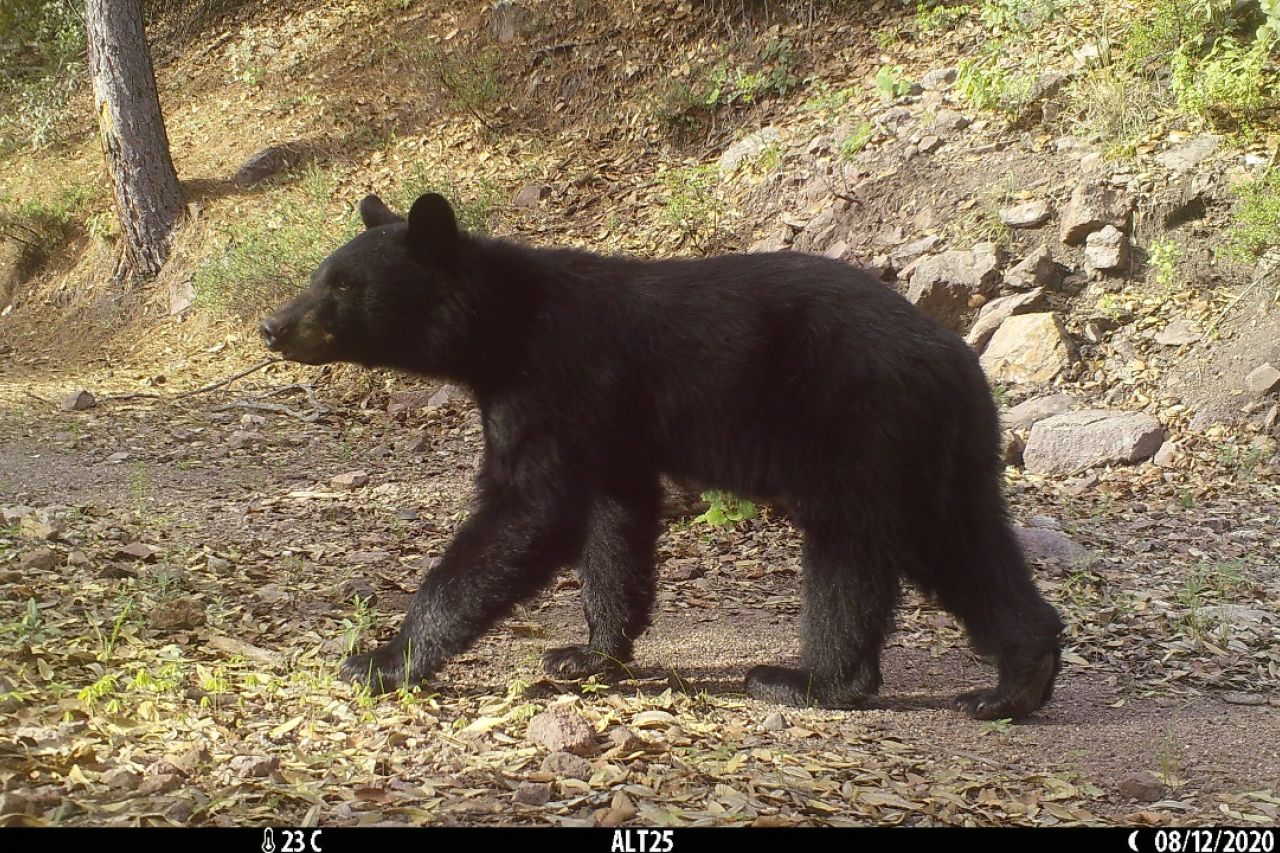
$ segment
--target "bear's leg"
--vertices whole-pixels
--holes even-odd
[[[746,684],[749,694],[761,700],[790,705],[845,709],[861,707],[881,685],[880,658],[882,647],[893,626],[893,613],[900,589],[890,550],[878,547],[877,537],[864,521],[854,523],[804,527],[803,667],[755,666],[747,675]]]
[[[585,513],[576,513],[570,506],[548,506],[523,496],[488,495],[478,510],[464,522],[437,566],[428,572],[410,605],[397,637],[372,652],[353,655],[342,664],[341,675],[348,680],[365,683],[375,692],[386,692],[422,681],[441,667],[449,657],[468,648],[489,626],[510,612],[515,603],[537,593],[560,567],[577,559],[585,534]]]
[[[979,546],[969,556],[959,550],[931,578],[940,603],[963,620],[977,654],[994,656],[999,673],[997,687],[964,693],[956,698],[955,707],[973,717],[984,720],[1023,717],[1033,712],[1049,700],[1060,665],[1060,635],[1063,626],[1057,611],[1046,601],[1036,587],[1011,530],[1003,521],[989,520],[973,541]]]
[[[582,586],[582,599],[589,630],[589,643],[585,646],[576,645],[549,649],[543,657],[544,670],[553,677],[577,679],[620,668],[631,659],[633,642],[648,625],[655,596],[655,547],[660,525],[661,491],[655,483],[650,486],[605,494],[593,502],[585,547],[579,570]]]

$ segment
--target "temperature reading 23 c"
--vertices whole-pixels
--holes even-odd
[[[281,830],[281,838],[278,846],[272,828],[265,828],[261,847],[262,853],[322,853],[320,842],[321,829],[315,829],[310,831],[285,829]]]

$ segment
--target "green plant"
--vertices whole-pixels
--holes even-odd
[[[1155,274],[1156,283],[1163,288],[1173,288],[1177,283],[1177,270],[1182,258],[1182,249],[1175,239],[1167,238],[1161,238],[1152,241],[1149,247],[1149,263]]]
[[[84,215],[84,208],[91,194],[88,186],[77,184],[61,190],[50,199],[34,198],[19,202],[13,201],[7,192],[0,191],[0,238],[11,240],[19,244],[26,255],[28,265],[34,267],[44,262],[63,243],[69,238]]]
[[[1233,222],[1222,247],[1217,251],[1221,256],[1244,263],[1251,262],[1275,246],[1280,246],[1280,169],[1272,168],[1259,177],[1240,184],[1232,190],[1237,199],[1233,212]]]
[[[874,34],[874,39],[877,46],[881,51],[886,51],[892,48],[902,40],[903,36],[903,29],[899,26],[894,25],[877,29]]]
[[[851,160],[874,138],[876,130],[874,125],[866,121],[861,121],[845,139],[840,142],[838,149],[838,155],[845,160]]]
[[[488,49],[473,53],[462,54],[446,53],[434,47],[427,47],[425,59],[435,82],[447,92],[450,108],[460,112],[469,112],[488,127],[486,115],[494,110],[503,98],[503,83],[500,64],[501,55],[497,50]]]
[[[81,16],[74,4],[56,0],[0,0],[0,154],[25,146],[38,148],[52,141],[54,128],[69,114],[68,101],[83,79],[84,28]]]
[[[961,20],[970,14],[973,10],[972,6],[964,5],[949,6],[939,0],[923,0],[916,5],[916,17],[915,22],[916,30],[921,34],[930,34],[934,32],[951,29]]]
[[[756,505],[750,500],[743,499],[724,491],[715,490],[702,493],[701,498],[709,503],[709,509],[694,520],[715,527],[733,527],[740,523],[755,518],[758,513]]]
[[[725,211],[725,205],[718,192],[718,168],[713,164],[686,167],[672,170],[662,176],[661,181],[666,197],[663,217],[682,237],[701,243],[714,238],[720,229],[720,221]]]
[[[1182,109],[1199,116],[1214,125],[1227,127],[1248,126],[1253,120],[1253,115],[1274,98],[1275,73],[1268,69],[1273,42],[1269,39],[1258,39],[1249,44],[1226,35],[1217,41],[1204,58],[1198,58],[1195,52],[1186,45],[1174,54],[1172,62],[1174,92]]]
[[[436,192],[449,200],[461,227],[472,232],[484,234],[489,233],[494,212],[503,202],[503,193],[493,181],[482,177],[465,187],[450,176],[431,172],[424,166],[418,164],[392,196],[390,202],[394,210],[407,211],[414,201],[423,193]]]
[[[343,630],[345,654],[349,656],[358,649],[361,636],[372,626],[372,610],[368,599],[354,594],[350,600],[353,606],[353,613],[350,618],[344,617],[341,624]]]
[[[975,108],[1013,113],[1021,109],[1032,88],[1032,80],[1026,75],[1005,70],[1000,64],[998,54],[990,53],[974,58],[967,58],[960,61],[957,67],[956,92]]]
[[[904,77],[905,72],[901,65],[882,65],[875,77],[875,85],[882,98],[886,100],[893,100],[908,93],[911,88],[911,82]]]
[[[113,697],[106,707],[107,713],[116,713],[119,709],[119,699],[114,696],[119,675],[112,672],[108,672],[99,677],[94,683],[83,688],[77,693],[77,697],[92,708],[96,707],[98,702],[109,696]]]
[[[123,628],[131,613],[133,604],[132,599],[127,599],[120,613],[113,622],[111,631],[108,635],[104,636],[96,624],[93,627],[99,643],[98,659],[103,662],[110,658],[120,638]]]

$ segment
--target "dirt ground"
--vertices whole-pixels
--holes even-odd
[[[328,411],[314,421],[308,373],[278,366],[201,395],[116,398],[107,390],[87,412],[62,412],[53,402],[72,377],[29,383],[11,366],[0,379],[5,392],[0,450],[0,507],[36,511],[0,534],[3,716],[0,761],[4,821],[12,823],[182,822],[468,823],[855,824],[1274,823],[1280,803],[1280,621],[1276,612],[1276,486],[1253,476],[1103,475],[1090,484],[1010,481],[1011,502],[1020,519],[1053,520],[1098,556],[1087,564],[1038,566],[1039,581],[1069,621],[1066,664],[1053,702],[1024,723],[978,723],[947,709],[950,696],[992,679],[948,616],[908,592],[884,663],[885,685],[873,707],[852,713],[780,709],[747,699],[740,690],[745,668],[797,654],[799,543],[793,530],[772,512],[728,531],[674,518],[659,547],[663,578],[657,619],[638,647],[632,679],[582,686],[543,681],[537,659],[544,646],[580,640],[586,634],[571,572],[415,693],[370,698],[333,678],[344,651],[390,635],[422,570],[442,549],[467,506],[469,482],[481,449],[478,418],[465,394],[406,418],[317,398]],[[525,737],[528,718],[555,703],[567,703],[600,737],[585,769],[555,763]],[[336,474],[368,472],[368,484],[346,492],[329,483]],[[352,592],[375,598],[368,612],[349,601]],[[51,540],[33,521],[56,518]]]

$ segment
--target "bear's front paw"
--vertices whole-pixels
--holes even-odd
[[[551,677],[569,680],[576,680],[618,671],[624,668],[623,661],[595,651],[585,646],[567,646],[549,649],[542,657],[544,671]]]
[[[421,680],[425,675],[418,678],[406,678],[406,661],[404,652],[390,643],[371,652],[352,655],[343,662],[340,669],[340,677],[347,681],[367,686],[372,693],[379,694],[394,691],[407,682]]]

